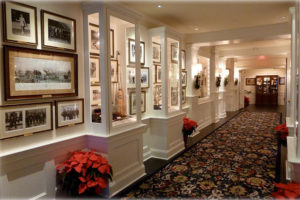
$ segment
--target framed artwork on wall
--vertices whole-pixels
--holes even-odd
[[[34,103],[28,104],[14,105],[0,106],[0,120],[6,124],[4,126],[0,126],[0,139],[2,139],[35,133],[54,129],[52,128],[52,103],[50,102],[48,103]]]
[[[126,68],[127,84],[127,88],[135,88],[136,86],[136,71],[134,67],[128,67]],[[149,88],[149,68],[147,67],[143,67],[139,70],[141,70],[141,88]]]
[[[68,100],[56,101],[56,128],[67,126],[84,123],[84,99],[74,99],[72,100]]]
[[[285,77],[280,77],[279,80],[279,84],[281,85],[285,85]]]
[[[91,84],[100,84],[100,59],[99,57],[91,56],[90,56],[90,61],[89,59],[90,67],[90,80]]]
[[[114,58],[114,30],[112,29],[110,29],[110,52],[111,58]]]
[[[153,95],[154,99],[153,98],[154,102],[153,102],[154,104],[153,109],[156,110],[161,110],[162,106],[162,86],[161,84],[158,84],[154,85]]]
[[[41,98],[73,96],[77,96],[78,92],[77,73],[77,55],[73,54],[62,53],[31,49],[27,49],[18,47],[12,47],[4,46],[5,64],[4,62],[5,82],[5,100],[11,100],[24,99]]]
[[[182,97],[181,95],[182,99],[182,104],[185,104],[186,102],[186,88],[182,88]]]
[[[174,106],[178,105],[178,87],[171,87],[171,105]]]
[[[101,107],[97,105],[93,106],[91,106],[92,120],[93,123],[101,123]]]
[[[45,48],[51,48],[70,51],[76,51],[76,20],[71,18],[60,15],[43,10],[41,10],[41,19],[42,47]]]
[[[101,87],[99,86],[91,86],[90,89],[90,104],[93,105],[101,105]]]
[[[99,38],[100,38],[99,30],[99,26],[91,23],[89,23],[89,52],[90,54],[99,55],[100,51],[100,42]]]
[[[132,115],[136,114],[136,94],[135,92],[131,92],[130,95],[130,102],[129,100],[130,106],[129,104],[130,110],[130,115]],[[147,92],[143,91],[141,93],[141,111],[143,114],[146,110],[146,93]]]
[[[178,49],[177,44],[173,43],[175,44],[171,44],[171,62],[174,63],[178,63]]]
[[[37,30],[37,9],[31,6],[19,3],[10,1],[5,1],[7,2],[3,2],[3,8],[2,12],[3,20],[3,41],[5,42],[30,45],[33,46],[37,46],[38,41]]]
[[[128,45],[129,43],[128,50],[129,63],[133,64],[134,63],[135,63],[136,58],[135,49],[135,40],[131,39],[128,39]],[[144,65],[145,63],[145,42],[140,41],[140,61],[141,65]]]
[[[246,85],[255,85],[256,81],[256,79],[254,78],[246,78]]]
[[[116,60],[111,60],[111,82],[114,83],[118,83],[118,61]]]
[[[152,42],[153,53],[152,56],[153,63],[155,63],[160,64],[161,62],[161,45],[158,43]]]
[[[183,71],[181,72],[182,74],[182,84],[181,82],[182,85],[180,86],[185,87],[187,86],[187,71]]]
[[[162,73],[161,66],[159,65],[155,65],[155,83],[161,83],[162,81]]]
[[[141,88],[149,88],[149,68],[147,67],[143,67],[139,70],[141,70]]]
[[[185,50],[181,50],[181,69],[186,69],[186,54]]]

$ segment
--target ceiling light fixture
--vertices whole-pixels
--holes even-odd
[[[195,27],[194,30],[197,31],[200,29],[197,27]]]
[[[162,8],[162,5],[159,5],[156,7],[161,8]]]
[[[266,56],[262,55],[257,58],[260,60],[264,60],[266,58],[264,57]]]
[[[287,18],[285,16],[281,16],[280,19],[281,20],[285,20]]]

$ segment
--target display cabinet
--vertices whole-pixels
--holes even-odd
[[[279,79],[277,75],[272,75],[274,76],[256,76],[256,104],[259,105],[277,105],[278,103],[278,85]]]

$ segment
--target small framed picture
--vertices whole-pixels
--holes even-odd
[[[82,99],[77,99],[73,100],[68,100],[56,101],[56,128],[67,126],[84,123],[84,100]]]
[[[143,67],[139,70],[141,70],[141,88],[149,88],[149,68],[147,67]]]
[[[132,115],[136,114],[136,94],[135,92],[131,92],[130,95],[130,115]],[[146,110],[146,93],[147,92],[143,91],[141,93],[141,111],[143,114]]]
[[[111,58],[114,58],[114,30],[112,29],[110,29],[110,52]]]
[[[43,10],[41,10],[42,43],[42,47],[45,48],[51,48],[64,50],[71,51],[76,51],[76,20],[71,18],[60,15]]]
[[[182,88],[182,94],[181,99],[182,97],[181,103],[184,104],[186,103],[186,88],[184,88],[186,87]]]
[[[5,125],[0,127],[0,139],[3,139],[18,136],[30,134],[49,130],[53,130],[52,123],[52,103],[50,102],[48,103],[36,103],[16,105],[0,106],[0,119]]]
[[[256,81],[256,79],[254,78],[246,78],[246,85],[255,85]]]
[[[2,11],[3,19],[3,25],[4,31],[3,29],[4,42],[23,44],[33,46],[37,46],[38,41],[37,32],[37,8],[27,5],[11,1],[7,1],[3,3],[3,13]]]
[[[99,55],[100,51],[100,42],[99,38],[100,38],[99,30],[99,26],[91,23],[89,25],[89,50],[90,54]]]
[[[279,84],[281,85],[285,85],[285,77],[280,77],[279,80]]]
[[[134,64],[136,59],[135,48],[135,40],[131,39],[129,39],[129,43],[127,44],[129,44],[128,49],[129,57],[128,55],[129,59],[129,63],[133,64],[133,62]],[[144,65],[145,63],[145,42],[140,41],[140,61],[141,65]]]
[[[178,87],[171,87],[171,105],[174,106],[178,105]]]
[[[155,63],[160,64],[161,62],[161,45],[158,43],[152,42],[153,53],[152,57],[153,63]]]
[[[98,57],[91,56],[89,61],[90,65],[90,80],[91,84],[100,84],[100,58]]]
[[[90,86],[90,104],[93,105],[101,105],[101,88],[102,87],[98,86],[92,85],[94,86]]]
[[[101,107],[98,105],[94,105],[96,106],[91,106],[92,120],[93,123],[101,123]]]
[[[114,83],[118,83],[118,61],[116,60],[111,60],[111,82]]]
[[[186,54],[185,50],[181,50],[181,69],[186,69]]]
[[[182,74],[182,81],[181,85],[182,87],[186,87],[187,85],[187,71],[183,71],[181,72]]]
[[[162,81],[162,75],[161,66],[159,65],[155,65],[155,83],[161,83]]]
[[[136,75],[135,68],[133,67],[128,67],[126,68],[127,78],[127,88],[135,88],[136,86]]]
[[[172,45],[171,43],[171,62],[174,63],[178,63],[178,49],[177,44],[173,43]]]
[[[154,85],[153,96],[154,104],[153,109],[156,110],[161,110],[162,106],[162,85],[160,84],[156,84],[158,85]]]

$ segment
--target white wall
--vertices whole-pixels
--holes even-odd
[[[286,77],[286,70],[284,69],[275,69],[271,68],[269,69],[251,69],[243,70],[243,72],[242,72],[244,77],[247,78],[254,78],[259,75],[277,75],[280,77]],[[246,79],[245,80],[242,84],[244,84],[244,90],[250,91],[252,93],[248,94],[246,91],[245,96],[248,96],[250,99],[250,104],[255,104],[255,86],[252,86],[246,85]],[[280,85],[279,83],[278,92],[278,104],[281,105],[285,105],[285,100],[284,102],[285,94],[285,89],[286,85]]]

